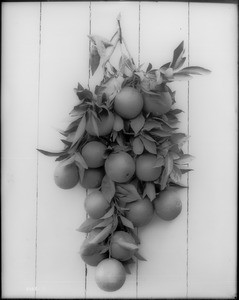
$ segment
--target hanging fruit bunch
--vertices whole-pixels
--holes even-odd
[[[88,234],[81,247],[80,254],[85,263],[96,267],[95,278],[99,287],[106,291],[115,291],[122,287],[126,278],[126,273],[130,273],[129,265],[135,262],[135,259],[145,260],[139,253],[139,239],[135,232],[135,228],[147,225],[152,219],[155,212],[158,217],[164,220],[173,220],[179,215],[182,209],[182,203],[174,187],[184,187],[182,180],[183,174],[189,172],[188,164],[193,156],[184,153],[183,146],[188,139],[187,135],[177,131],[178,116],[182,111],[175,107],[175,91],[172,91],[168,84],[174,81],[191,79],[193,74],[202,75],[211,72],[201,67],[182,67],[185,61],[183,41],[174,51],[172,61],[158,68],[154,69],[150,63],[145,71],[142,65],[137,68],[129,52],[122,34],[119,15],[117,19],[118,29],[110,41],[99,36],[91,35],[90,65],[92,77],[97,70],[102,69],[103,78],[93,91],[80,85],[75,89],[79,102],[70,113],[72,121],[62,133],[64,146],[62,151],[56,153],[40,150],[43,154],[57,157],[58,164],[54,173],[55,182],[60,188],[70,189],[79,184],[88,191],[84,204],[88,217],[83,223],[78,230]],[[121,56],[117,70],[110,62],[110,59],[115,49],[119,44],[121,51]]]

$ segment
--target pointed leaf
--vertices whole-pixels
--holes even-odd
[[[132,222],[123,216],[120,216],[121,222],[122,220],[123,225],[129,228],[134,229],[134,226]]]
[[[146,73],[150,71],[152,68],[152,64],[150,62],[147,68]]]
[[[76,152],[74,156],[74,160],[78,162],[83,168],[88,169],[88,167],[82,155],[78,152]]]
[[[105,227],[112,223],[113,219],[111,216],[106,218],[104,218],[106,219],[102,218],[103,219],[105,219],[94,227],[95,228]]]
[[[128,264],[127,264],[123,262],[123,265],[127,274],[131,274],[130,268],[129,268]]]
[[[81,121],[80,121],[75,134],[72,144],[71,148],[78,142],[82,139],[83,135],[85,132],[86,123],[86,119],[85,114],[81,119]]]
[[[186,154],[182,155],[178,160],[177,158],[174,162],[178,164],[186,164],[192,161],[194,158],[193,156],[188,154]]]
[[[124,248],[130,250],[137,250],[139,247],[136,245],[132,243],[130,243],[122,239],[120,239],[117,241],[117,245],[118,244]]]
[[[147,195],[152,202],[156,197],[156,194],[155,187],[154,183],[150,182],[146,182],[146,184],[144,190],[143,196],[145,197]]]
[[[138,155],[142,154],[144,150],[144,146],[140,138],[138,137],[136,137],[133,141],[132,145],[134,153],[137,155]]]
[[[115,185],[113,181],[112,181],[108,175],[105,175],[102,181],[101,186],[101,190],[104,196],[108,202],[112,202],[111,201],[115,194]]]
[[[170,65],[171,68],[174,68],[177,61],[180,56],[184,50],[184,41],[182,41],[179,45],[174,51],[173,55],[173,59]]]
[[[164,164],[164,157],[163,156],[159,156],[158,154],[157,159],[155,163],[155,166],[152,168],[157,168],[163,166]]]
[[[207,75],[211,73],[211,71],[207,69],[201,67],[193,66],[189,66],[191,67],[186,67],[182,69],[179,71],[180,73],[183,72],[183,73],[185,72],[189,74],[203,75]]]
[[[101,222],[103,220],[98,219],[95,219],[89,218],[85,220],[77,230],[78,231],[86,233],[90,232],[94,227],[95,226]]]
[[[192,79],[193,77],[189,75],[185,72],[176,72],[178,73],[174,73],[173,78],[173,80],[180,81],[182,81],[186,80],[187,81]]]
[[[170,175],[170,178],[176,183],[180,182],[180,181],[182,177],[182,173],[178,167],[176,166],[174,166],[172,171]]]
[[[102,219],[106,219],[112,216],[113,216],[114,212],[114,206],[112,206],[106,213],[103,217],[100,218]]]
[[[64,151],[58,152],[52,152],[39,149],[36,150],[43,154],[47,156],[58,156],[66,153]]]
[[[135,257],[142,261],[147,261],[145,258],[136,251],[134,254]]]
[[[100,56],[96,47],[92,47],[90,53],[90,62],[89,62],[90,64],[92,76],[93,76],[99,65],[100,61]]]
[[[130,121],[131,128],[132,128],[135,134],[136,135],[141,129],[144,125],[145,121],[145,119],[143,115],[141,113],[140,115]]]
[[[112,227],[112,224],[110,224],[103,229],[90,241],[89,242],[89,243],[94,244],[95,244],[99,243],[103,241],[110,235]]]
[[[86,243],[81,246],[80,253],[85,256],[91,256],[95,254],[100,252],[103,248],[102,245],[87,243]]]
[[[142,141],[144,146],[147,151],[153,154],[157,154],[157,152],[156,143],[148,140],[143,137],[140,137],[141,141]]]

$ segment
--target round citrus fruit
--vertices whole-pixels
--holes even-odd
[[[149,198],[145,197],[147,198],[137,200],[128,204],[127,204],[126,208],[130,209],[129,210],[125,212],[126,218],[130,220],[136,228],[137,227],[141,227],[148,224],[152,219],[153,218],[154,210],[153,205]]]
[[[125,281],[126,277],[126,273],[122,263],[115,259],[109,258],[110,259],[105,259],[103,260],[97,265],[95,275],[95,279],[97,284],[102,290],[110,292],[116,291],[122,287]]]
[[[109,155],[105,162],[105,170],[107,175],[114,181],[119,183],[123,183],[126,182],[131,179],[134,174],[135,170],[135,164],[134,159],[127,153],[122,151],[117,153],[113,153]]]
[[[84,188],[88,189],[92,189],[100,187],[102,180],[105,174],[104,168],[102,167],[100,168],[92,168],[86,169],[84,175],[83,179],[80,183]]]
[[[176,192],[172,190],[165,190],[161,192],[160,193],[158,197],[154,199],[153,203],[155,210],[156,213],[161,219],[169,221],[174,219],[181,213],[182,209],[182,204],[181,200]]]
[[[89,168],[97,168],[103,166],[104,164],[105,159],[104,158],[104,154],[107,148],[104,144],[98,141],[90,141],[92,142],[88,142],[82,149],[81,153],[86,163]]]
[[[102,217],[106,212],[110,206],[108,201],[105,198],[102,192],[98,191],[95,191],[91,193],[85,198],[85,209],[89,216],[94,219],[98,219]]]
[[[137,176],[139,180],[146,181],[153,181],[157,179],[160,176],[161,172],[161,167],[155,167],[156,162],[157,158],[155,155],[151,154],[141,154],[136,160],[136,176]]]
[[[133,244],[135,244],[135,241],[132,236],[128,233],[124,231],[115,231],[111,239],[111,253],[112,257],[121,261],[125,261],[131,258],[133,255],[135,251],[135,250],[129,248],[125,248],[124,246],[119,243],[121,242],[125,242]]]
[[[144,92],[143,94],[144,104],[144,108],[142,109],[148,113],[157,114],[159,115],[167,113],[170,110],[173,103],[172,97],[171,96],[169,92],[162,92],[158,93],[150,92]]]
[[[99,118],[101,120],[96,120],[96,123],[98,127],[98,130],[99,136],[102,136],[110,134],[113,128],[114,122],[114,116],[112,112],[108,112],[110,113],[105,113],[100,115]],[[88,119],[86,123],[86,130],[88,133],[89,134],[93,136],[97,136],[97,134],[94,129],[91,119]]]
[[[54,179],[57,186],[63,189],[70,189],[74,187],[79,181],[79,172],[77,167],[75,164],[63,165],[61,163],[57,165],[54,174]]]
[[[131,119],[136,117],[142,110],[143,106],[143,98],[141,94],[135,89],[131,87],[124,87],[116,96],[114,102],[114,110],[122,117],[127,119]]]
[[[104,253],[93,253],[93,254],[89,252],[87,254],[87,245],[88,245],[90,240],[92,240],[100,231],[101,233],[101,229],[95,229],[93,230],[92,230],[84,241],[80,249],[80,254],[83,261],[87,264],[93,266],[97,266],[99,262],[106,258],[108,254]]]

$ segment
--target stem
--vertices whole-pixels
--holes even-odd
[[[123,40],[124,45],[129,57],[133,64],[134,64],[134,61],[127,46],[125,39],[122,37],[122,42]]]
[[[117,38],[117,39],[111,50],[109,54],[102,65],[103,69],[104,68],[106,64],[110,59],[119,41],[119,38]]]

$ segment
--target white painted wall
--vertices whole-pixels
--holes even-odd
[[[3,3],[2,108],[2,230],[3,297],[71,298],[182,297],[234,297],[236,292],[236,217],[237,93],[237,57],[236,6],[231,4],[215,4],[152,2],[56,2],[38,3]],[[175,221],[168,223],[160,221],[155,217],[148,227],[138,230],[142,243],[140,252],[147,258],[147,262],[138,262],[122,289],[112,294],[105,293],[98,288],[94,280],[94,267],[85,267],[77,252],[85,236],[75,230],[85,219],[83,204],[85,191],[79,186],[69,191],[60,190],[53,182],[54,160],[37,153],[36,147],[57,151],[61,146],[60,137],[56,129],[66,127],[69,112],[77,100],[73,90],[78,81],[86,86],[88,82],[88,36],[90,32],[110,38],[116,29],[115,19],[120,11],[122,15],[122,30],[131,52],[136,62],[148,64],[150,62],[157,67],[169,61],[176,46],[184,39],[188,59],[186,64],[203,66],[212,70],[211,76],[196,77],[189,84],[181,82],[172,86],[177,92],[177,106],[185,111],[181,119],[181,130],[190,134],[189,151],[197,158],[190,164],[194,171],[188,177],[190,188],[181,192],[183,212]],[[94,84],[95,79],[91,78],[89,83]]]

